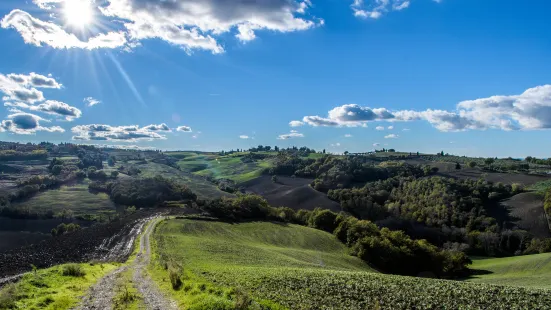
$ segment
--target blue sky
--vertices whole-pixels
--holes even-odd
[[[330,0],[322,1],[286,0],[252,1],[194,0],[169,1],[151,0],[38,0],[30,1],[4,0],[0,5],[0,90],[2,96],[0,140],[31,142],[49,141],[125,145],[171,149],[220,150],[258,145],[307,146],[334,152],[363,151],[384,147],[407,151],[435,152],[440,151],[473,156],[549,156],[551,145],[546,143],[551,125],[551,63],[551,2],[543,0],[520,1],[476,0]]]

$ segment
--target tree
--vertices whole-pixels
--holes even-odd
[[[349,153],[350,152],[346,151],[345,150],[344,155],[348,155]]]
[[[115,156],[111,156],[107,159],[109,160],[107,161],[109,166],[111,166],[111,167],[115,165],[116,161],[116,157]]]
[[[119,174],[119,172],[117,171],[112,171],[111,174],[112,179],[113,178],[117,178]]]
[[[461,166],[459,162],[457,162],[455,166],[456,171],[457,170],[461,169]]]
[[[491,158],[486,158],[488,159],[484,159],[486,160],[484,161],[486,165],[490,165],[494,163],[495,161],[495,160]]]
[[[476,167],[477,163],[473,161],[470,161],[468,164],[469,167],[472,168]]]
[[[61,165],[56,165],[52,167],[51,172],[54,175],[59,175],[63,169],[63,166]]]
[[[441,151],[440,156],[444,156],[444,151]]]
[[[277,183],[278,181],[278,179],[276,175],[273,175],[271,179],[273,183]]]
[[[324,154],[326,154],[326,150],[324,148],[322,152]]]

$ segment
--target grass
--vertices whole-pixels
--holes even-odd
[[[229,309],[244,300],[245,308],[255,308],[260,303],[267,309],[426,309],[447,308],[451,309],[514,308],[534,309],[547,307],[551,302],[551,292],[541,289],[498,286],[486,284],[386,275],[375,272],[359,259],[348,255],[345,247],[330,234],[301,226],[259,222],[236,224],[179,219],[160,222],[154,236],[154,249],[156,265],[150,271],[160,287],[188,309],[216,309],[211,304],[220,303],[219,309]],[[173,263],[181,266],[182,288],[173,290],[168,270]],[[200,308],[199,299],[203,303]]]
[[[490,273],[475,276],[468,281],[527,287],[551,289],[551,253],[501,258],[474,258],[471,268],[485,271]]]
[[[68,265],[62,265],[46,269],[34,271],[25,275],[18,283],[7,286],[0,290],[0,309],[10,309],[5,305],[12,305],[14,309],[38,309],[61,310],[73,308],[91,285],[111,271],[118,267],[114,264],[77,264],[78,268],[86,275],[76,277],[70,275],[65,277],[64,272]]]
[[[178,164],[183,171],[202,176],[208,176],[219,179],[229,179],[234,181],[237,183],[242,183],[261,176],[264,170],[273,166],[273,159],[269,158],[246,163],[241,160],[241,154],[233,154],[225,156],[210,155],[206,156],[204,155],[187,157],[179,161]]]
[[[232,196],[232,195],[222,191],[213,183],[201,177],[188,172],[178,170],[178,169],[166,165],[150,162],[146,164],[137,165],[141,172],[140,176],[145,177],[154,177],[157,175],[161,175],[166,178],[185,184],[195,193],[201,198],[205,199],[206,198],[210,199],[225,196]]]
[[[104,211],[114,211],[116,208],[115,204],[110,200],[108,195],[104,193],[99,193],[95,194],[89,192],[87,183],[79,183],[79,184],[68,186],[62,186],[58,189],[49,190],[39,193],[27,200],[13,204],[14,206],[22,208],[28,208],[34,211],[41,211],[45,212],[51,210],[57,213],[67,209],[72,210],[75,216],[87,214],[95,214]]]
[[[545,195],[546,191],[551,187],[551,179],[543,181],[534,184],[528,187],[527,186],[527,190],[534,191],[540,194]]]

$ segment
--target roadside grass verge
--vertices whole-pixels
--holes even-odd
[[[46,269],[38,270],[25,274],[19,282],[3,287],[0,291],[0,309],[40,309],[61,310],[70,309],[78,304],[80,297],[86,293],[87,289],[105,275],[120,265],[103,263],[104,264],[84,263],[82,264],[71,264],[61,265]],[[80,271],[80,275],[74,276],[77,274],[63,275],[67,269]]]

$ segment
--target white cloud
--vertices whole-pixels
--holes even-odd
[[[407,132],[408,131],[412,131],[408,128],[404,128],[403,130],[402,128],[402,131]]]
[[[67,32],[57,24],[56,15],[51,15],[53,21],[42,21],[21,10],[14,10],[2,20],[2,27],[7,28],[11,27],[17,30],[27,43],[39,46],[46,44],[56,48],[116,48],[121,47],[128,49],[139,45],[140,41],[148,39],[159,39],[182,48],[189,53],[196,49],[206,50],[216,54],[224,52],[224,48],[218,41],[218,37],[230,33],[243,43],[256,39],[258,31],[265,30],[282,33],[300,31],[323,25],[323,21],[306,14],[311,5],[310,0],[231,1],[225,0],[181,0],[177,1],[143,0],[108,0],[97,3],[97,15],[102,15],[101,18],[113,22],[120,22],[123,29],[119,32],[101,33],[87,41],[82,41],[75,35]],[[34,0],[35,4],[43,10],[49,11],[63,5],[67,0]]]
[[[346,105],[330,110],[328,119],[317,116],[304,116],[305,123],[314,126],[349,126],[372,121],[386,120],[391,122],[406,121],[418,121],[423,120],[428,122],[437,129],[444,132],[473,130],[499,129],[508,131],[513,130],[530,130],[551,129],[551,85],[544,85],[528,89],[519,95],[503,95],[464,101],[457,104],[455,111],[436,110],[428,109],[424,111],[405,110],[395,111],[390,111],[386,109],[371,109],[354,105]]]
[[[354,0],[351,7],[355,16],[360,18],[364,18],[377,19],[388,13],[388,12],[404,10],[410,6],[411,2],[410,0]],[[432,0],[437,3],[439,3],[443,0]]]
[[[123,126],[113,126],[101,124],[91,124],[89,125],[79,125],[72,128],[71,131],[76,134],[73,138],[75,140],[100,141],[113,141],[130,142],[143,141],[162,140],[166,139],[166,136],[158,132],[168,132],[165,130],[157,130],[165,124],[157,125],[152,125],[141,127],[137,125]]]
[[[339,147],[342,145],[339,143],[333,143],[335,144],[330,144],[331,147]]]
[[[17,9],[12,11],[1,20],[0,24],[2,28],[12,28],[18,31],[26,43],[38,46],[45,44],[55,48],[61,49],[78,48],[87,49],[91,50],[101,48],[115,48],[124,46],[127,42],[125,33],[121,32],[113,32],[103,33],[91,38],[87,41],[81,41],[76,35],[68,33],[60,26],[52,22],[43,21],[32,16],[28,12]]]
[[[11,75],[6,76],[0,73],[0,91],[6,95],[6,97],[2,98],[5,101],[17,101],[24,102],[29,104],[33,104],[44,100],[43,93],[35,88],[29,88],[25,87],[26,81],[17,79],[14,74],[11,74],[12,78],[8,77]]]
[[[380,143],[373,143],[373,146],[376,147],[380,146]]]
[[[393,130],[394,128],[394,126],[388,126],[387,129],[389,130]]]
[[[83,102],[88,106],[91,107],[93,106],[101,103],[102,102],[92,97],[86,97],[88,98],[84,98]]]
[[[57,132],[64,132],[65,130],[58,126],[47,127],[41,126],[41,121],[48,122],[39,116],[29,113],[19,112],[7,116],[8,120],[3,120],[0,124],[0,131],[3,132],[8,131],[17,134],[33,134],[38,131]]]
[[[54,100],[48,100],[36,106],[29,106],[30,110],[42,112],[53,115],[63,117],[68,121],[72,121],[77,118],[80,118],[82,114],[81,110],[80,110],[65,103]]]
[[[353,136],[350,134],[345,134],[344,137],[346,138],[350,138]]]
[[[179,132],[192,132],[192,131],[191,127],[187,126],[180,126],[175,129]]]
[[[239,138],[242,139],[249,139],[250,137],[246,135],[240,135]]]
[[[25,87],[48,88],[52,88],[59,89],[63,86],[58,83],[55,79],[50,76],[45,76],[32,72],[28,75],[22,74],[9,74],[6,76],[13,81]]]
[[[378,131],[383,131],[386,129],[382,126],[377,126],[375,129]]]
[[[292,127],[299,127],[304,125],[304,122],[296,120],[289,122],[289,126]]]
[[[290,133],[286,134],[279,135],[277,139],[280,140],[286,140],[294,138],[301,138],[305,136],[301,133],[296,132],[298,131],[292,130]]]
[[[390,134],[384,137],[386,139],[395,139],[399,137],[398,135],[394,134]]]
[[[158,131],[169,132],[173,131],[169,128],[169,126],[164,123],[160,124],[153,124],[143,127],[145,129],[151,131]]]
[[[369,121],[385,120],[392,119],[394,116],[386,108],[378,108],[374,109],[367,107],[363,107],[356,104],[345,104],[347,105],[340,106],[333,109],[328,112],[328,117],[324,118],[319,116],[305,116],[302,121],[313,126],[345,126],[349,127],[366,126]]]

